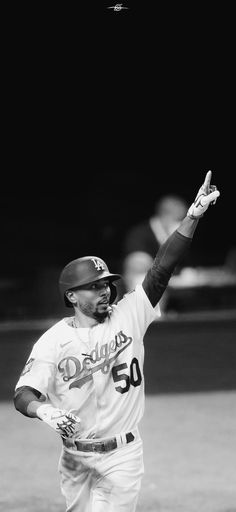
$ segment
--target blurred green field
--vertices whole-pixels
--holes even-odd
[[[213,392],[159,395],[147,396],[145,414],[140,426],[144,447],[145,472],[137,512],[236,512],[236,391],[219,391]],[[11,512],[65,512],[64,500],[61,495],[57,467],[61,446],[60,440],[50,428],[41,422],[24,417],[15,411],[11,403],[3,401],[0,405],[1,448],[0,503],[0,510]]]

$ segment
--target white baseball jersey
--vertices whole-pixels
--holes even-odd
[[[89,430],[94,437],[108,437],[129,431],[136,427],[143,414],[144,408],[144,379],[143,374],[144,352],[143,337],[148,327],[160,314],[159,305],[153,308],[143,289],[142,285],[138,284],[133,292],[126,294],[117,304],[112,306],[112,312],[104,321],[91,328],[75,328],[72,321],[73,317],[64,318],[58,322],[44,333],[34,345],[28,360],[16,386],[30,386],[41,392],[53,406],[69,411],[80,417],[85,432]]]

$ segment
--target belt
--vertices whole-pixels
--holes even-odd
[[[76,440],[74,442],[74,450],[75,448],[79,451],[92,452],[96,452],[100,453],[107,452],[111,451],[119,447],[124,444],[132,442],[135,438],[132,432],[130,432],[123,435],[118,436],[97,441],[91,440],[86,440],[82,441]],[[66,447],[66,439],[64,443]]]

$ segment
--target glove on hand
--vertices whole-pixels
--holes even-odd
[[[203,184],[200,188],[194,202],[188,210],[187,215],[192,218],[195,219],[202,217],[204,213],[207,209],[210,203],[215,204],[217,199],[220,194],[216,186],[210,184],[212,175],[212,171],[208,171],[206,175],[205,180]]]
[[[81,422],[80,418],[73,414],[65,410],[60,409],[54,407],[49,404],[45,404],[40,406],[37,410],[37,415],[41,420],[45,422],[60,434],[64,438],[69,438],[77,434],[81,431]]]

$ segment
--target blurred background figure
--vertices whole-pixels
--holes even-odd
[[[122,270],[124,281],[125,291],[131,291],[136,285],[142,281],[146,273],[152,264],[154,258],[160,246],[177,228],[187,212],[188,206],[183,198],[175,195],[165,195],[155,202],[153,216],[132,227],[127,233],[124,240],[123,249],[123,270]],[[167,297],[168,295],[164,294],[161,303],[162,311],[164,310]],[[180,270],[180,266],[174,272],[178,274]]]

